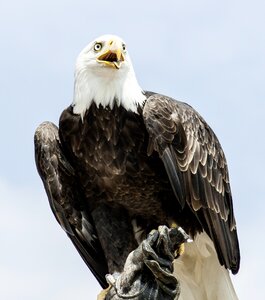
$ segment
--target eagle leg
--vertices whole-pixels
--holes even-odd
[[[92,209],[91,213],[97,232],[98,237],[104,251],[105,256],[108,264],[108,273],[112,273],[116,272],[118,273],[122,272],[124,265],[129,254],[132,250],[136,249],[137,245],[134,235],[132,227],[130,221],[128,223],[129,217],[125,209],[121,207],[110,205],[104,202],[97,201],[96,207]]]
[[[132,299],[137,300],[152,299],[157,300],[161,299],[168,300],[178,299],[180,291],[179,283],[173,274],[173,270],[174,252],[178,247],[189,239],[188,235],[183,231],[178,228],[169,228],[165,226],[159,226],[158,230],[153,230],[143,242],[134,250],[128,256],[122,274],[115,273],[106,276],[106,278],[111,287],[104,300],[111,300]]]

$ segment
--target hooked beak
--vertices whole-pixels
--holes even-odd
[[[111,48],[97,58],[97,60],[99,63],[103,63],[107,66],[112,67],[118,69],[120,69],[121,66],[124,61],[124,56],[120,48],[112,49]]]

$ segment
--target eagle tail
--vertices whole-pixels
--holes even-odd
[[[225,267],[220,265],[213,243],[206,233],[203,232],[195,237],[194,242],[185,245],[185,252],[180,258],[175,261],[174,268],[174,272],[177,279],[179,280],[181,289],[179,300],[183,300],[187,299],[192,300],[239,300],[236,294],[228,271]]]

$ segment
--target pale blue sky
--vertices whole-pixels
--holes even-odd
[[[263,299],[265,291],[263,280],[265,265],[263,251],[265,244],[263,230],[265,226],[264,214],[265,206],[263,190],[265,161],[264,157],[265,69],[265,33],[265,2],[257,0],[212,1],[208,0],[168,1],[135,1],[131,4],[124,1],[66,1],[9,0],[0,2],[0,101],[2,110],[0,119],[1,137],[0,176],[0,298],[7,300],[46,300],[95,299],[100,288],[68,239],[56,222],[50,210],[44,190],[35,168],[33,146],[33,133],[38,124],[47,119],[57,124],[60,112],[72,102],[74,64],[77,55],[86,44],[101,34],[111,33],[122,36],[127,44],[141,88],[159,92],[187,102],[197,109],[214,129],[222,144],[228,160],[242,255],[241,271],[233,278],[240,300]]]

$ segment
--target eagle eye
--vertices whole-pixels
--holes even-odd
[[[102,43],[95,43],[94,47],[94,51],[98,52],[99,51],[102,49]]]
[[[122,48],[124,52],[126,49],[126,45],[124,44],[122,44]]]

